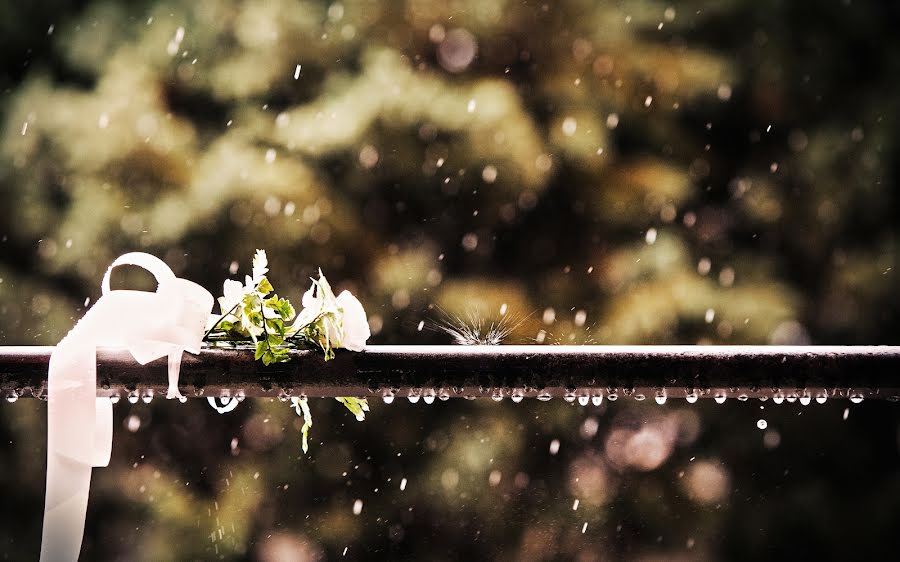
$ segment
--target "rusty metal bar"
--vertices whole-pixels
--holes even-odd
[[[560,396],[573,400],[630,398],[649,399],[713,397],[717,399],[753,397],[808,401],[831,397],[900,399],[900,346],[819,346],[797,347],[769,346],[370,346],[362,353],[339,351],[335,359],[326,363],[319,352],[292,351],[292,361],[267,367],[254,360],[252,350],[246,347],[211,347],[196,356],[185,354],[179,383],[185,396],[383,396],[430,400],[452,397],[536,397],[543,399]],[[98,396],[141,397],[164,394],[167,382],[166,359],[141,366],[124,350],[108,349],[98,351]],[[12,401],[19,396],[45,396],[47,366],[53,347],[0,347],[0,393]]]

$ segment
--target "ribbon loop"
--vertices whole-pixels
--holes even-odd
[[[118,266],[123,265],[132,265],[140,267],[152,273],[156,279],[158,285],[162,285],[164,281],[170,281],[176,279],[175,275],[166,263],[157,257],[150,254],[139,252],[130,252],[119,257],[109,266],[104,275],[101,286],[102,294],[105,295],[110,292],[110,276],[113,269]]]

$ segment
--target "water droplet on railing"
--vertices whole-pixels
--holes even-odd
[[[801,405],[805,406],[810,404],[812,399],[811,395],[807,392],[805,392],[800,396],[799,401]]]
[[[825,394],[818,394],[815,399],[818,404],[824,404],[827,400],[827,395]]]
[[[727,397],[727,395],[723,392],[719,393],[717,393],[714,398],[715,402],[718,404],[722,404],[726,401]]]
[[[593,406],[597,406],[601,405],[603,399],[603,395],[601,394],[595,394],[591,399]]]
[[[797,395],[795,394],[789,394],[786,398],[786,399],[788,403],[792,403],[796,402],[797,398]]]
[[[686,394],[685,398],[687,402],[691,404],[696,403],[698,399],[698,395],[695,391],[691,391]]]
[[[851,403],[856,404],[858,404],[862,402],[864,398],[860,395],[856,394],[852,395],[851,395],[849,399]]]
[[[503,400],[503,393],[502,389],[496,389],[492,392],[491,396],[492,400],[496,402],[499,402]]]
[[[666,403],[667,397],[665,391],[658,391],[655,397],[655,400],[657,404],[662,405]]]
[[[410,389],[408,394],[408,398],[409,402],[414,404],[418,402],[420,398],[420,390],[416,389]]]
[[[546,391],[542,391],[537,395],[537,399],[540,401],[547,401],[551,400],[552,396],[553,395]]]
[[[115,405],[116,404],[120,401],[120,397],[118,393],[110,396],[109,397],[110,402]]]
[[[395,396],[392,390],[385,390],[383,393],[382,398],[384,403],[387,404],[391,404],[394,400]]]
[[[610,401],[616,401],[618,398],[618,394],[614,391],[607,393],[607,399]]]
[[[141,399],[136,391],[132,391],[128,396],[128,402],[132,404],[135,404]]]
[[[590,400],[590,397],[586,395],[582,395],[577,398],[579,405],[583,406],[587,406]]]
[[[637,401],[642,401],[646,398],[644,394],[640,393],[634,395],[634,399]]]
[[[746,394],[742,394],[744,393],[737,395],[737,398],[739,401],[744,402],[748,400],[749,396]]]
[[[785,399],[784,395],[779,392],[780,393],[773,394],[772,399],[775,404],[781,404],[783,403]]]
[[[426,389],[423,393],[423,401],[427,404],[432,404],[435,400],[435,393],[434,389]]]
[[[17,391],[13,390],[6,397],[6,401],[10,403],[14,403],[18,400],[19,396]]]
[[[512,393],[511,394],[511,400],[515,403],[520,403],[524,399],[524,395],[522,391],[518,389],[514,389]]]
[[[146,404],[150,404],[151,403],[153,398],[153,394],[151,390],[148,390],[141,398],[142,402]]]
[[[441,401],[445,401],[449,400],[450,396],[450,395],[445,388],[441,388],[438,393],[438,397]]]
[[[574,391],[567,390],[563,396],[564,401],[568,403],[572,403],[576,400],[576,396]]]

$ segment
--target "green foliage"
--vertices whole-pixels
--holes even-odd
[[[267,366],[291,360],[290,350],[297,348],[322,350],[325,361],[333,359],[342,333],[342,311],[326,278],[319,270],[319,279],[311,279],[312,286],[304,297],[306,306],[299,317],[290,301],[275,294],[273,286],[265,275],[269,270],[265,250],[257,250],[253,259],[252,276],[247,276],[243,286],[234,281],[225,281],[224,295],[218,299],[222,315],[212,317],[205,337],[207,341],[253,342],[255,346],[254,358]],[[302,429],[304,454],[308,449],[308,432],[312,425],[312,417],[306,399],[295,399],[291,402],[298,414],[303,416],[304,422]],[[339,401],[361,422],[369,406],[365,398],[338,397]]]

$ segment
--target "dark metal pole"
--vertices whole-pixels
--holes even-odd
[[[900,399],[900,347],[886,346],[783,347],[779,346],[371,346],[361,353],[339,351],[335,359],[326,363],[320,353],[294,350],[291,361],[267,367],[254,360],[251,348],[218,347],[206,349],[197,356],[185,353],[179,383],[185,396],[373,396],[420,397],[426,401],[449,397],[562,397],[585,400],[589,397],[649,399],[712,397],[718,399],[760,397],[806,401],[831,397]],[[125,350],[107,349],[98,351],[98,396],[130,396],[164,395],[167,382],[167,364],[165,358],[141,367]],[[0,347],[0,393],[10,399],[20,396],[45,395],[47,367],[53,347]]]

